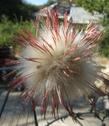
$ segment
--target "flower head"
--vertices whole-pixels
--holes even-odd
[[[13,87],[17,86],[15,85],[20,85],[26,81],[26,90],[22,93],[23,99],[27,102],[33,98],[38,102],[40,102],[41,106],[41,112],[45,114],[46,113],[47,105],[51,104],[54,115],[58,108],[59,104],[63,105],[66,110],[72,115],[73,113],[71,107],[71,103],[74,98],[79,96],[83,94],[88,94],[88,92],[92,90],[96,90],[95,84],[94,84],[97,79],[100,79],[100,75],[101,69],[92,59],[96,45],[102,33],[99,29],[97,25],[91,23],[87,26],[86,30],[76,30],[74,24],[68,22],[68,16],[65,12],[64,18],[64,22],[59,23],[58,14],[56,11],[47,12],[47,17],[43,21],[43,25],[37,22],[41,27],[37,25],[36,29],[38,32],[38,36],[34,36],[31,32],[24,31],[17,36],[17,41],[23,45],[24,47],[20,61],[21,61],[21,67],[23,67],[17,79],[12,82]]]

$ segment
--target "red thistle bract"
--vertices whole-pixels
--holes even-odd
[[[86,30],[75,30],[75,26],[71,23],[69,23],[67,19],[68,17],[66,12],[64,18],[64,23],[59,23],[58,14],[56,11],[47,12],[47,17],[43,21],[43,26],[39,22],[35,25],[38,32],[38,36],[34,36],[31,32],[24,31],[17,36],[16,39],[20,44],[24,46],[21,58],[19,59],[21,63],[20,68],[22,67],[18,78],[12,82],[12,86],[15,87],[25,82],[26,84],[26,88],[22,95],[26,103],[33,98],[41,105],[41,113],[46,114],[48,104],[51,105],[54,116],[56,111],[57,111],[60,104],[68,111],[71,116],[75,116],[74,115],[71,104],[73,99],[80,96],[84,94],[88,94],[92,90],[96,91],[95,81],[101,79],[101,68],[92,60],[93,55],[97,42],[102,34],[98,27],[95,24],[91,23],[87,26]]]

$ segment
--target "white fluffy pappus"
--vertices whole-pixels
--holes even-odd
[[[47,104],[50,103],[52,107],[53,113],[58,109],[59,104],[63,105],[68,112],[73,115],[71,107],[71,103],[74,98],[85,94],[89,95],[89,91],[96,91],[95,80],[102,79],[101,70],[100,66],[95,63],[92,59],[94,52],[94,50],[100,37],[102,33],[99,29],[97,25],[91,23],[87,26],[85,30],[79,31],[75,29],[75,26],[67,21],[67,14],[65,14],[63,23],[59,23],[58,17],[58,13],[56,11],[52,11],[47,13],[47,17],[43,20],[44,26],[36,31],[39,31],[38,36],[33,36],[31,32],[24,31],[17,36],[16,40],[24,46],[24,49],[22,53],[21,60],[20,58],[22,68],[20,76],[13,83],[14,86],[19,85],[25,82],[26,88],[22,95],[25,101],[27,102],[33,98],[37,101],[41,103],[41,110],[45,115],[47,107]]]

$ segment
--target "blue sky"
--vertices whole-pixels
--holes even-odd
[[[29,3],[37,5],[41,5],[47,2],[49,0],[23,0]]]

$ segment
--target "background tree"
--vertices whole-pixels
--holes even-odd
[[[44,5],[47,6],[48,6],[57,2],[57,0],[48,0],[46,4]]]
[[[9,45],[16,44],[14,43],[13,42],[14,33],[15,34],[21,29],[30,29],[28,30],[32,29],[31,24],[32,24],[31,21],[30,22],[33,13],[39,10],[40,6],[36,6],[25,3],[21,0],[0,0],[0,46]]]
[[[22,0],[0,0],[0,19],[1,19],[3,15],[4,15],[9,18],[9,19],[14,20],[16,19],[17,21],[21,20],[22,17],[24,19],[22,20],[30,19],[31,16],[33,12],[37,11],[39,8],[39,7],[32,5],[24,3]]]
[[[47,2],[49,5],[56,2],[60,4],[64,4],[62,3],[66,4],[70,4],[75,3],[75,0],[48,0],[48,2]]]
[[[100,13],[104,15],[102,16],[104,16],[102,21],[101,22],[105,29],[104,37],[102,41],[101,40],[100,49],[100,53],[105,56],[108,57],[109,57],[109,0],[76,0],[76,4],[85,8],[91,12],[94,13],[92,12],[96,11]]]
[[[89,11],[93,13],[95,11],[96,11],[104,15],[103,24],[103,25],[107,25],[109,22],[109,1],[107,0],[76,0],[76,4],[85,8]]]

